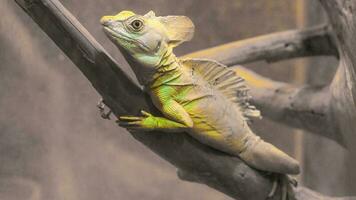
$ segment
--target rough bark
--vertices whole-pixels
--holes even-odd
[[[116,115],[129,114],[136,114],[140,109],[144,109],[154,113],[158,113],[143,92],[127,75],[73,16],[56,0],[15,0],[33,19],[62,50],[73,62],[89,80],[93,86],[103,97],[106,103]],[[131,132],[134,137],[180,170],[178,174],[182,179],[202,183],[218,190],[236,199],[265,199],[272,186],[271,178],[263,173],[253,169],[244,164],[239,158],[230,156],[212,149],[199,143],[184,133],[174,134],[158,132],[151,133]],[[297,199],[333,199],[309,190],[299,186],[295,191]],[[273,199],[279,199],[280,195],[276,195]],[[129,62],[132,62],[128,56]]]

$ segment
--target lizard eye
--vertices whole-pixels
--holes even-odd
[[[131,22],[131,27],[136,31],[140,31],[141,30],[143,26],[143,22],[140,20],[137,19]]]

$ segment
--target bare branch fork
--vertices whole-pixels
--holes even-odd
[[[87,78],[104,99],[106,103],[116,115],[137,113],[139,109],[145,109],[151,112],[157,112],[140,88],[137,86],[86,30],[57,0],[15,0],[24,10],[73,62]],[[203,183],[224,193],[236,199],[247,199],[264,200],[272,187],[271,178],[263,173],[249,167],[238,158],[224,154],[199,143],[184,133],[178,134],[172,134],[159,132],[148,134],[137,132],[131,132],[134,137],[160,156],[178,168],[178,176],[185,180]],[[326,25],[308,30],[279,33],[275,35],[264,36],[257,39],[238,42],[225,48],[232,53],[225,57],[215,55],[216,51],[204,51],[192,54],[189,56],[210,57],[228,64],[234,64],[262,60],[273,61],[295,57],[315,55],[328,55],[339,56],[332,39],[330,30]],[[256,98],[256,102],[265,112],[269,116],[278,120],[283,116],[290,115],[287,108],[290,100],[289,96],[294,96],[295,106],[304,103],[305,99],[299,97],[309,98],[314,91],[310,87],[294,88],[283,83],[278,83],[261,77],[240,67],[239,71],[251,76],[248,80],[252,87],[253,94]],[[319,89],[321,97],[313,96],[315,103],[304,105],[315,109],[315,113],[324,112],[332,119],[338,114],[328,108],[335,100],[335,95],[330,95],[330,91],[338,91],[336,86],[332,85],[331,89]],[[298,200],[315,199],[340,199],[327,197],[303,187],[299,187],[294,190]],[[299,123],[300,127],[306,128],[304,119],[299,119],[295,122],[291,116],[289,124],[295,125]],[[319,109],[317,102],[325,94],[329,94],[327,100]],[[257,78],[270,84],[263,87],[252,81]],[[272,103],[272,97],[281,98],[281,106]],[[296,114],[309,107],[301,107],[304,109],[296,109]],[[327,123],[326,119],[321,119],[319,123]],[[271,111],[274,107],[277,111]],[[278,195],[273,199],[279,199]],[[356,199],[356,198],[342,198],[346,199]],[[344,54],[339,57],[343,58]]]

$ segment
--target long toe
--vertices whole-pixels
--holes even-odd
[[[272,188],[269,194],[268,195],[268,199],[273,197],[276,193],[278,186],[278,178],[279,177],[275,176],[274,176],[273,180],[274,178]]]
[[[295,180],[284,174],[274,174],[273,181],[273,185],[271,190],[267,198],[268,199],[274,199],[277,197],[275,196],[280,196],[280,199],[283,200],[295,200],[294,192],[293,190],[294,182],[290,180]],[[280,191],[280,195],[277,194],[278,191]],[[279,190],[277,189],[280,188]]]

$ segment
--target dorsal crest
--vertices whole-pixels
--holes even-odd
[[[248,88],[245,83],[244,79],[240,77],[233,71],[229,69],[224,65],[212,60],[204,59],[184,59],[180,62],[185,66],[191,68],[192,72],[199,75],[203,79],[214,89],[221,92],[225,96],[231,101],[235,103],[242,112],[245,117],[254,117],[261,118],[260,111],[253,106],[249,104],[249,99],[251,98],[248,94]]]

